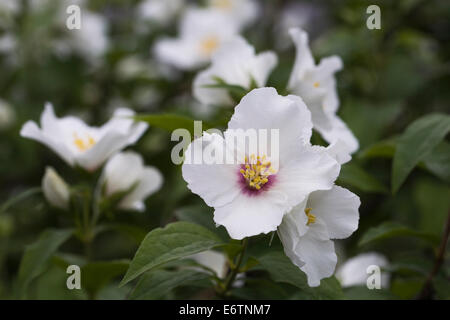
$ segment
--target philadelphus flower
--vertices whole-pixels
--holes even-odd
[[[221,81],[230,85],[237,85],[250,90],[252,86],[263,87],[266,83],[268,76],[277,63],[277,56],[272,52],[264,52],[256,55],[253,47],[247,43],[245,39],[241,37],[237,37],[223,45],[212,57],[212,62],[211,66],[197,75],[194,81],[193,87],[194,95],[198,100],[204,104],[214,105],[232,105],[233,101],[226,89],[206,87],[209,85],[214,85]]]
[[[358,228],[359,214],[358,210],[360,203],[359,197],[348,190],[335,185],[329,190],[314,191],[302,203],[298,205],[289,213],[285,215],[282,223],[278,230],[286,254],[307,276],[309,286],[315,287],[320,285],[320,280],[333,274],[337,262],[337,258],[332,239],[343,239],[348,237]]]
[[[191,70],[202,66],[209,62],[213,53],[226,41],[230,39],[237,34],[238,30],[237,25],[226,15],[217,10],[209,9],[201,9],[191,8],[187,10],[182,18],[179,28],[179,37],[175,39],[170,39],[166,38],[158,41],[155,47],[155,54],[160,61],[184,70]]]
[[[231,19],[234,19],[238,25],[243,27],[251,23],[258,17],[259,9],[260,9],[256,1],[252,0],[209,0],[208,2],[210,7],[218,10],[224,13],[229,15]]]
[[[70,196],[70,192],[67,184],[57,173],[52,167],[47,167],[44,176],[42,180],[42,189],[45,196],[48,202],[55,207],[66,210],[68,208]]]
[[[127,146],[135,143],[145,131],[149,125],[142,123],[136,123],[129,117],[135,115],[132,110],[122,108],[115,111],[113,118],[101,127],[93,127],[86,125],[83,121],[78,118],[70,116],[62,118],[57,118],[54,113],[53,107],[50,103],[46,103],[44,111],[41,116],[41,128],[33,121],[29,121],[24,124],[20,132],[21,136],[36,140],[44,144],[55,152],[71,166],[77,165],[89,171],[93,171],[103,164],[109,157]]]
[[[133,152],[124,152],[114,155],[106,164],[103,172],[102,179],[104,184],[106,196],[108,196],[122,192],[129,192],[120,200],[119,207],[123,209],[129,209],[141,211],[145,210],[145,205],[143,201],[150,195],[160,189],[163,181],[162,175],[156,168],[149,166],[145,166],[141,155]]]
[[[312,132],[311,114],[301,99],[292,95],[284,97],[277,94],[275,88],[258,88],[245,95],[237,106],[223,137],[216,133],[205,133],[190,144],[185,153],[185,161],[182,167],[182,175],[192,192],[201,196],[208,206],[214,207],[214,221],[219,225],[223,225],[233,239],[239,239],[273,231],[281,224],[284,216],[295,206],[302,202],[313,191],[331,189],[340,169],[339,163],[323,148],[313,148],[309,142]],[[241,142],[245,139],[245,131],[260,130],[277,131],[279,139],[270,140],[270,156],[264,144],[268,140],[257,136],[258,150],[251,154]],[[226,155],[236,160],[222,162],[196,161],[199,152],[201,155],[210,153]],[[276,144],[277,153],[272,148]],[[239,143],[233,143],[236,137]]]
[[[139,5],[137,14],[143,19],[158,22],[156,23],[164,24],[168,23],[182,8],[184,4],[184,0],[145,0]]]
[[[346,287],[360,285],[366,285],[368,277],[370,273],[367,272],[368,267],[373,265],[377,266],[381,269],[389,266],[389,261],[382,255],[378,253],[374,252],[367,252],[369,253],[360,254],[348,260],[337,269],[336,276],[343,287]],[[387,288],[389,285],[390,274],[387,272],[381,272],[381,288]]]
[[[288,88],[295,94],[301,96],[310,110],[312,115],[312,121],[316,130],[322,135],[324,139],[330,143],[340,140],[347,144],[349,153],[355,152],[359,146],[356,138],[346,125],[336,114],[339,104],[336,88],[336,82],[334,77],[334,73],[342,69],[342,62],[340,58],[336,56],[329,57],[322,59],[318,65],[316,65],[308,44],[308,34],[299,28],[290,29],[290,34],[295,44],[297,52],[295,64],[289,80]]]

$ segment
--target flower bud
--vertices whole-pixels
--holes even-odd
[[[69,188],[67,184],[57,173],[52,167],[47,167],[45,174],[42,181],[42,186],[43,192],[48,202],[53,206],[64,210],[68,209],[70,194]]]

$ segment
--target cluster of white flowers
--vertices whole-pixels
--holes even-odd
[[[288,86],[291,95],[282,96],[273,88],[265,87],[268,76],[277,63],[276,55],[271,51],[256,55],[254,49],[243,38],[235,38],[222,45],[212,56],[211,66],[198,74],[194,82],[193,91],[198,100],[208,105],[234,105],[226,86],[216,86],[222,84],[242,87],[248,92],[235,108],[227,129],[223,134],[207,133],[193,141],[186,151],[186,160],[199,150],[220,154],[231,153],[237,158],[236,164],[194,164],[190,161],[184,161],[182,172],[190,190],[203,198],[207,205],[214,208],[214,220],[216,224],[224,226],[234,240],[277,231],[287,256],[306,274],[309,286],[319,286],[320,280],[333,275],[337,261],[333,239],[348,238],[358,228],[360,199],[355,194],[335,184],[341,165],[351,159],[351,154],[359,148],[357,140],[336,113],[339,103],[337,96],[334,73],[343,67],[339,57],[324,58],[316,67],[309,47],[307,34],[299,29],[293,29],[289,32],[297,48],[296,59]],[[275,157],[262,148],[252,155],[244,144],[230,144],[226,137],[240,129],[244,132],[249,129],[279,130],[279,154]],[[325,147],[311,145],[310,140],[314,127],[330,145]]]
[[[144,166],[142,157],[138,154],[133,152],[120,152],[125,148],[135,143],[147,129],[148,125],[144,123],[137,123],[131,118],[134,114],[133,110],[122,108],[116,110],[111,120],[100,127],[87,126],[81,119],[71,116],[56,118],[52,105],[47,103],[41,117],[41,128],[33,121],[29,121],[24,124],[20,132],[21,136],[38,141],[50,148],[71,166],[78,166],[90,172],[95,171],[106,162],[100,181],[102,185],[106,196],[111,196],[118,193],[126,193],[119,204],[122,209],[145,210],[143,200],[160,188],[163,180],[158,170],[152,167]],[[53,168],[47,168],[42,183],[44,193],[50,204],[62,209],[67,209],[69,200],[69,187]]]
[[[246,26],[255,20],[258,15],[259,8],[257,4],[254,0],[209,0],[206,7],[202,8],[189,6],[184,10],[180,20],[178,38],[160,38],[153,49],[158,60],[183,70],[191,70],[196,69],[205,65],[209,62],[213,54],[227,42],[237,36],[240,31]],[[150,0],[143,4],[146,13],[158,11],[161,12],[158,16],[164,16],[171,17],[177,11],[181,11],[176,1],[164,1],[164,5],[158,0]]]

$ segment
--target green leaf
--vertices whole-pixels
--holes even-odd
[[[363,150],[358,154],[358,158],[364,159],[377,158],[391,158],[394,156],[398,137],[393,137],[388,139],[377,142],[371,145]]]
[[[277,282],[287,283],[301,289],[301,298],[310,299],[340,299],[344,297],[339,282],[333,277],[321,280],[321,286],[313,288],[308,286],[306,275],[298,267],[294,265],[284,253],[275,251],[258,258],[260,265],[255,268],[256,269],[260,268],[269,272],[272,279]]]
[[[85,290],[90,293],[91,296],[96,296],[99,290],[109,283],[108,282],[117,277],[124,274],[127,270],[129,266],[129,260],[118,260],[114,261],[102,261],[92,262],[88,263],[81,268],[81,287]]]
[[[450,115],[440,114],[429,114],[413,122],[405,131],[398,141],[393,163],[392,172],[392,191],[396,193],[409,174],[420,161],[426,158],[437,145],[443,140],[450,130]]]
[[[339,178],[338,179],[338,183],[349,185],[359,189],[362,191],[370,193],[388,193],[388,188],[385,186],[377,179],[362,168],[354,164],[347,164],[342,166]]]
[[[70,230],[47,230],[43,232],[37,241],[26,248],[20,264],[18,276],[18,291],[20,297],[24,297],[28,286],[32,280],[38,276],[43,270],[46,264],[59,247],[73,234],[73,230],[69,229]]]
[[[391,238],[396,237],[404,236],[417,237],[429,241],[434,244],[439,244],[439,238],[431,234],[423,232],[418,232],[398,223],[392,222],[387,222],[375,227],[368,230],[361,239],[358,244],[359,246],[363,246],[374,242]]]
[[[212,283],[208,274],[194,270],[184,269],[172,271],[157,269],[142,276],[130,296],[130,299],[137,300],[147,300],[160,299],[172,290],[178,287],[182,286],[211,287]]]
[[[194,119],[185,116],[174,114],[150,114],[146,115],[139,115],[132,117],[137,121],[142,121],[147,123],[153,126],[167,131],[172,132],[177,129],[182,128],[188,130],[193,138],[194,134]],[[206,130],[211,128],[206,122],[202,121],[202,131]]]
[[[450,144],[444,141],[435,148],[432,151],[424,160],[424,167],[429,171],[444,181],[450,184]]]
[[[145,272],[171,261],[183,258],[199,252],[205,251],[224,244],[214,233],[198,225],[186,222],[176,222],[168,225],[164,228],[157,228],[148,233],[142,242],[130,264],[130,266],[120,285],[122,286]]]

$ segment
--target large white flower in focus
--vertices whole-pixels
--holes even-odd
[[[238,27],[236,23],[226,15],[217,10],[211,9],[203,9],[189,8],[185,13],[180,23],[178,38],[164,38],[159,40],[156,44],[154,49],[157,59],[162,62],[176,67],[183,70],[190,70],[198,68],[206,64],[210,61],[212,55],[222,44],[236,35],[238,31]]]
[[[342,62],[339,56],[333,56],[322,59],[318,65],[315,64],[308,42],[308,33],[298,28],[290,29],[290,34],[296,47],[296,59],[293,70],[290,77],[288,87],[294,94],[301,96],[310,110],[312,115],[312,120],[314,127],[322,136],[327,142],[332,143],[338,140],[344,141],[347,145],[349,154],[355,152],[359,147],[357,139],[346,125],[336,114],[339,104],[334,73],[342,69]]]
[[[348,237],[358,228],[360,198],[348,190],[335,185],[331,190],[316,191],[310,194],[308,198],[283,217],[283,221],[278,230],[279,235],[286,254],[307,276],[309,286],[315,287],[320,285],[320,280],[333,275],[337,262],[337,258],[334,247],[334,242],[330,239],[343,239]]]
[[[239,239],[273,231],[281,224],[284,215],[306,198],[313,191],[330,189],[340,170],[340,164],[323,148],[314,148],[309,143],[312,131],[310,113],[301,99],[296,96],[279,96],[274,88],[261,88],[253,90],[245,96],[237,106],[223,137],[216,133],[211,134],[205,133],[190,144],[185,154],[186,158],[182,168],[183,177],[192,192],[201,196],[208,206],[214,207],[214,222],[225,227],[232,238]],[[267,154],[265,148],[258,148],[257,154],[251,154],[239,147],[239,139],[245,139],[245,135],[236,135],[238,142],[231,145],[229,138],[240,129],[244,132],[249,129],[267,129],[270,135],[270,128],[279,130],[278,157]],[[192,159],[196,157],[199,151],[231,154],[237,160],[232,164],[205,163],[197,164]]]
[[[197,75],[194,81],[193,88],[194,95],[201,103],[209,105],[233,105],[233,100],[226,89],[220,88],[212,88],[207,86],[218,84],[218,80],[222,81],[229,85],[237,85],[249,90],[253,84],[258,87],[263,87],[266,83],[268,76],[277,63],[277,56],[272,52],[264,52],[256,55],[253,47],[242,37],[236,37],[223,45],[212,57],[212,61],[211,66]]]
[[[127,146],[135,143],[147,129],[148,125],[141,122],[137,123],[130,117],[134,115],[133,110],[122,108],[116,110],[112,118],[107,123],[100,127],[93,127],[86,125],[81,119],[71,116],[57,118],[54,113],[53,107],[50,103],[46,103],[45,108],[41,116],[41,128],[33,121],[29,121],[24,124],[20,132],[21,136],[41,142],[55,152],[71,166],[77,165],[89,171],[93,171],[103,164],[109,157]]]
[[[123,192],[128,192],[121,200],[118,206],[123,209],[129,209],[143,211],[145,208],[144,200],[150,195],[160,189],[163,179],[159,170],[151,166],[145,166],[141,155],[134,152],[129,151],[116,154],[106,163],[103,173],[102,178],[105,188],[105,192],[108,196]]]

